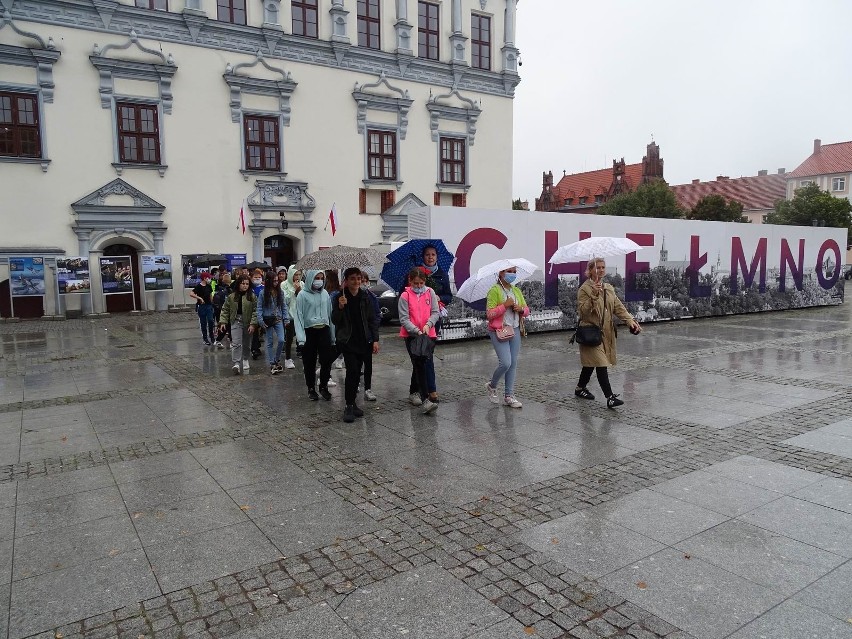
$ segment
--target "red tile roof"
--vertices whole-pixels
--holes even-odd
[[[690,209],[704,196],[718,194],[730,200],[734,200],[742,203],[745,211],[752,210],[769,209],[773,208],[775,201],[786,197],[786,175],[775,174],[748,177],[719,179],[712,181],[671,186],[680,205],[685,208]]]
[[[793,171],[787,175],[792,178],[806,177],[836,173],[852,173],[852,141],[840,143],[821,145],[820,150],[812,155]]]
[[[573,204],[578,204],[578,197],[592,197],[596,195],[605,195],[608,191],[613,180],[613,168],[607,168],[588,172],[566,175],[554,186],[553,191],[557,205],[561,207],[569,197],[574,198]],[[629,190],[633,190],[641,183],[643,167],[641,163],[625,165],[625,180]]]

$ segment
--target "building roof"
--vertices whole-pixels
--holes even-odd
[[[837,173],[847,173],[852,172],[852,141],[822,145],[817,144],[815,152],[799,166],[786,177],[792,178],[805,177]]]
[[[553,188],[554,195],[558,206],[563,206],[567,198],[592,197],[599,195],[606,195],[613,181],[613,168],[607,168],[588,172],[565,175]],[[625,180],[629,190],[633,190],[641,183],[643,171],[642,163],[625,165]]]
[[[769,209],[773,208],[775,201],[786,197],[786,175],[779,173],[737,178],[733,179],[721,176],[715,180],[706,182],[693,181],[689,184],[671,186],[679,205],[687,209],[693,208],[701,198],[710,195],[720,195],[729,200],[739,201],[744,206],[744,211]]]

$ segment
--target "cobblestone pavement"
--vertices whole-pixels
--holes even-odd
[[[343,371],[334,371],[333,401],[309,402],[300,368],[272,377],[259,359],[247,376],[233,377],[228,352],[205,348],[189,313],[0,325],[0,637],[54,639],[395,637],[504,639],[517,637],[756,638],[852,637],[852,321],[849,306],[661,324],[619,341],[619,365],[610,376],[627,403],[617,410],[572,397],[579,361],[565,334],[532,335],[523,344],[516,394],[525,402],[521,411],[491,405],[483,390],[496,359],[488,341],[441,345],[436,364],[441,401],[436,415],[424,417],[406,403],[409,369],[404,349],[389,328],[374,369],[375,403],[365,402],[366,417],[349,426],[341,421]]]

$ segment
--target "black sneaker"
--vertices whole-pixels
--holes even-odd
[[[352,408],[353,413],[355,417],[359,418],[364,416],[364,411],[357,406],[358,405],[353,405]]]
[[[312,388],[308,390],[308,396],[311,401],[317,401],[319,400],[319,396],[316,391],[316,390]]]
[[[343,416],[343,421],[347,423],[352,423],[355,419],[354,411],[353,410],[353,406],[346,406]]]
[[[619,399],[617,394],[614,394],[607,398],[607,407],[611,409],[624,404],[623,400]]]
[[[209,346],[211,345],[211,343],[208,338],[207,340],[206,337],[203,341],[204,345]]]
[[[322,387],[319,389],[319,393],[322,398],[327,401],[331,400],[332,396],[331,394],[326,387]]]
[[[584,387],[585,388],[579,389],[575,389],[574,393],[576,397],[583,399],[594,400],[594,395]]]

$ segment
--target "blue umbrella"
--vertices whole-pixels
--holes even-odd
[[[455,256],[447,249],[442,240],[436,239],[413,239],[391,252],[387,256],[388,262],[384,264],[380,276],[383,281],[396,291],[402,291],[407,282],[407,275],[410,269],[422,264],[422,254],[424,249],[430,246],[435,248],[437,252],[437,262],[441,271],[448,274]]]

